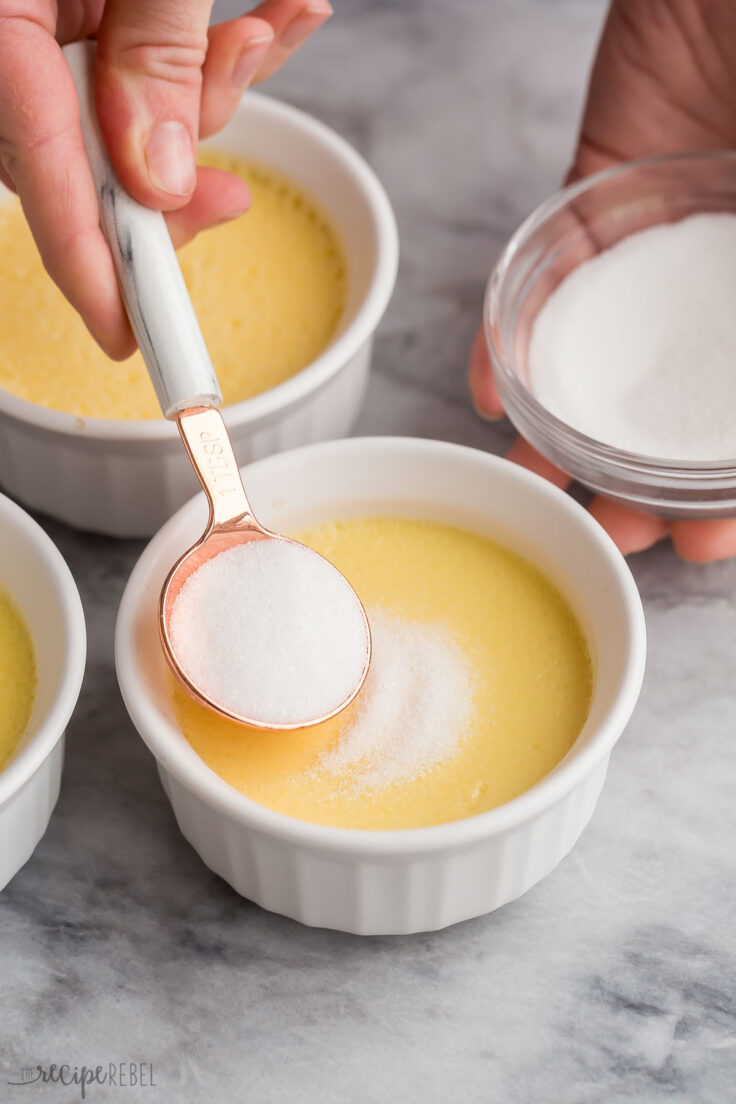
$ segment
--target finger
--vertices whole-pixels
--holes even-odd
[[[275,72],[333,13],[333,9],[328,0],[265,0],[253,10],[252,15],[267,21],[272,26],[274,33],[274,41],[253,80],[262,82]]]
[[[134,344],[121,300],[109,250],[99,228],[97,199],[84,148],[75,86],[58,43],[54,39],[54,14],[50,6],[37,21],[6,17],[0,35],[0,160],[19,197],[47,271],[84,319],[94,337],[111,356],[120,357],[132,351]]]
[[[3,167],[1,159],[0,160],[0,181],[5,187],[14,192],[16,189],[13,180]]]
[[[247,15],[237,19],[216,25],[209,30],[207,55],[203,70],[203,80],[200,111],[199,134],[203,137],[219,131],[231,117],[243,93],[254,79],[274,41],[274,31],[270,23],[255,16]]]
[[[97,33],[104,8],[105,0],[79,0],[75,3],[55,3],[57,13],[55,35],[58,42],[62,45],[84,39]]]
[[[196,181],[195,151],[199,127],[199,109],[203,67],[207,49],[207,27],[213,0],[179,0],[175,3],[152,3],[148,0],[107,0],[98,35],[98,53],[95,77],[96,104],[100,123],[112,162],[123,185],[139,202],[165,211],[184,206],[194,192]]]
[[[517,437],[506,454],[507,459],[541,476],[561,489],[567,488],[572,481],[571,477],[553,464],[538,452],[523,438]]]
[[[664,520],[635,510],[629,507],[597,495],[590,504],[590,512],[607,532],[624,555],[635,553],[647,549],[668,535],[669,526]]]
[[[179,248],[202,230],[240,216],[249,208],[250,197],[247,186],[239,177],[213,168],[199,167],[197,185],[192,198],[186,206],[166,215],[167,225],[175,247]]]
[[[470,389],[476,411],[484,419],[494,421],[503,417],[503,407],[495,385],[492,368],[487,346],[483,325],[481,325],[476,333],[471,350],[469,364],[468,376]]]
[[[673,542],[678,553],[682,558],[690,562],[699,563],[724,559],[736,556],[736,518],[710,521],[680,521],[670,523]]]

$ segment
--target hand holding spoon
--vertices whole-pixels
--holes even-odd
[[[159,603],[159,629],[165,655],[176,677],[194,697],[220,714],[247,725],[265,729],[289,729],[320,723],[341,711],[354,699],[365,679],[372,654],[368,619],[356,593],[336,568],[304,545],[269,531],[258,522],[248,502],[226,427],[218,410],[221,394],[162,215],[137,203],[122,188],[112,168],[96,119],[92,82],[95,48],[91,43],[77,43],[63,49],[78,91],[84,140],[100,203],[100,223],[111,249],[126,310],[165,416],[174,419],[209,503],[210,515],[204,534],[175,564],[162,587]],[[241,607],[226,598],[228,585],[245,604]],[[178,600],[187,616],[178,617]]]

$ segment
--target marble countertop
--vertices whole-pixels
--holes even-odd
[[[152,1063],[155,1088],[89,1090],[88,1100],[270,1104],[446,1104],[451,1101],[556,1104],[672,1102],[724,1104],[736,1098],[736,883],[733,854],[736,837],[736,685],[734,681],[736,562],[704,567],[685,566],[664,546],[631,560],[649,620],[650,659],[640,706],[615,752],[599,808],[580,843],[554,874],[519,901],[492,915],[428,936],[367,939],[305,928],[246,903],[206,869],[178,832],[150,756],[132,729],[117,691],[112,654],[113,623],[124,582],[143,545],[85,536],[41,519],[69,562],[81,589],[89,628],[89,668],[69,733],[62,794],[48,832],[35,855],[0,897],[0,976],[3,984],[1,1098],[10,1102],[79,1100],[77,1089],[5,1086],[23,1066],[54,1061],[90,1065],[111,1061]],[[605,8],[601,0],[340,0],[337,16],[268,89],[320,116],[354,142],[379,172],[397,209],[403,251],[398,287],[377,341],[375,370],[356,434],[402,433],[449,439],[500,453],[513,436],[507,423],[485,424],[472,411],[464,379],[466,351],[478,318],[485,278],[504,240],[524,215],[557,184],[569,156],[587,70]]]

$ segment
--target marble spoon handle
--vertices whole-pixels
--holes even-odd
[[[64,53],[74,79],[80,104],[81,122],[87,154],[98,195],[101,226],[111,250],[125,307],[164,414],[168,419],[191,407],[209,407],[221,405],[222,396],[162,214],[138,204],[122,187],[111,165],[97,120],[93,92],[93,72],[96,47],[90,42],[80,42],[64,47]]]

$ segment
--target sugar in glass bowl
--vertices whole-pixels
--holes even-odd
[[[347,301],[337,330],[328,346],[312,363],[282,383],[258,395],[222,408],[239,462],[244,463],[284,449],[345,435],[361,407],[370,364],[373,335],[393,292],[398,262],[398,238],[394,215],[386,193],[370,167],[352,147],[334,131],[302,111],[259,93],[248,92],[225,128],[206,144],[254,160],[285,174],[317,199],[341,240],[348,263]],[[197,488],[175,424],[162,418],[138,421],[81,417],[40,406],[0,389],[0,485],[21,502],[77,527],[120,537],[150,536]],[[59,372],[64,372],[63,350],[59,350]]]
[[[736,213],[736,154],[726,151],[663,156],[635,161],[602,172],[561,190],[540,206],[515,233],[504,250],[488,284],[484,309],[484,325],[496,383],[507,413],[517,430],[544,456],[594,492],[666,518],[717,518],[736,514],[736,458],[712,461],[662,459],[620,449],[593,439],[556,417],[537,400],[530,385],[527,356],[534,321],[549,295],[580,263],[636,232],[657,225],[677,222],[697,213]]]
[[[563,593],[586,635],[594,667],[594,687],[588,719],[569,753],[543,780],[514,799],[487,812],[428,827],[388,830],[369,830],[312,823],[261,805],[225,782],[199,756],[178,727],[168,671],[156,630],[156,598],[173,556],[201,531],[207,507],[201,495],[182,508],[157,534],[136,564],[122,599],[116,629],[116,668],[125,704],[135,727],[156,759],[161,780],[183,834],[207,864],[241,894],[272,910],[309,924],[365,934],[404,933],[433,930],[492,910],[518,897],[554,869],[577,840],[591,816],[604,781],[611,750],[624,729],[637,700],[644,670],[645,632],[641,601],[626,563],[605,532],[572,498],[537,476],[496,456],[446,443],[416,439],[374,438],[328,442],[286,452],[251,465],[245,473],[253,507],[266,524],[280,531],[292,531],[340,518],[409,517],[456,525],[496,539],[534,563]]]

